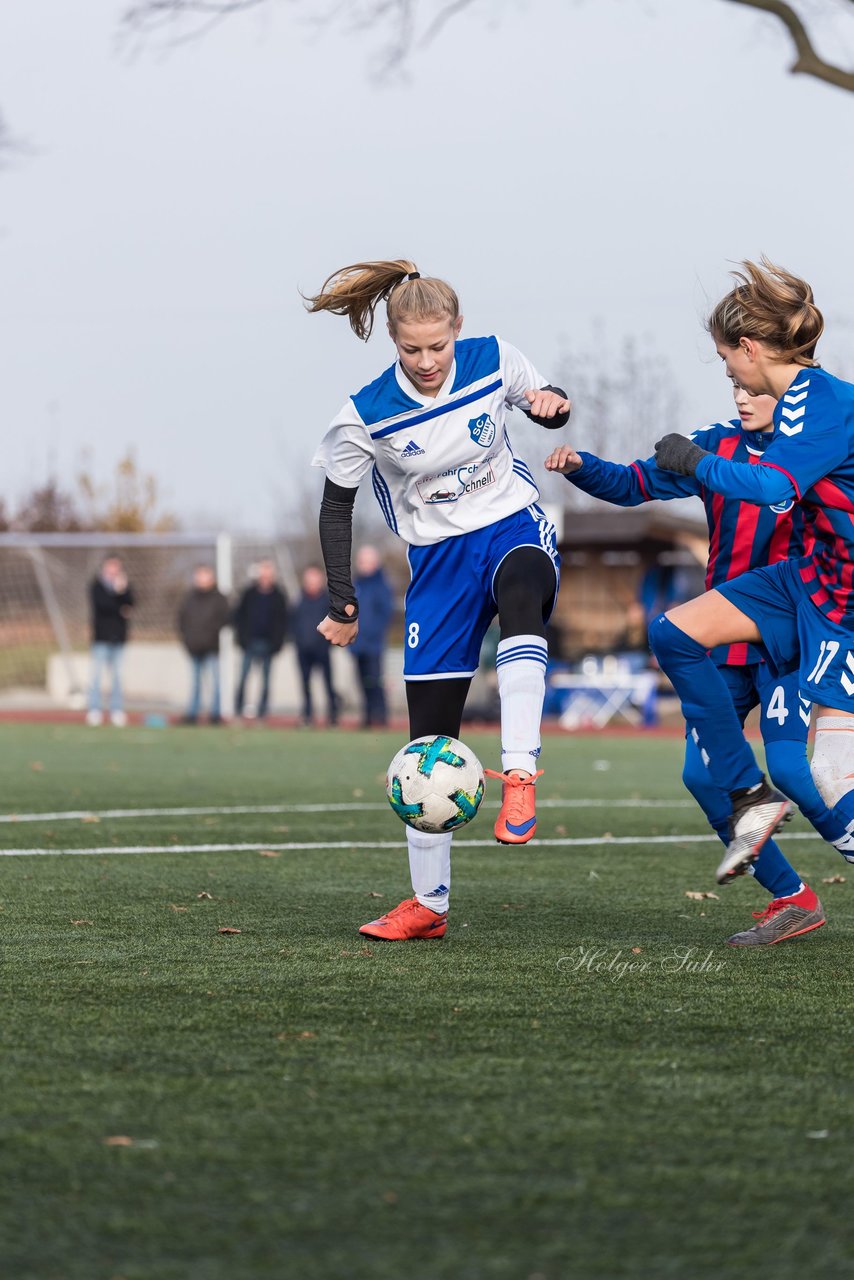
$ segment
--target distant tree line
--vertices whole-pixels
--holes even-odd
[[[109,482],[99,484],[86,468],[78,473],[70,486],[64,486],[54,475],[33,488],[15,504],[0,496],[0,532],[65,533],[98,531],[122,533],[175,531],[179,526],[176,516],[161,510],[157,479],[140,468],[131,449],[119,461]]]

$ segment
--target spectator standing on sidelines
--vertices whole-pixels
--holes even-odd
[[[288,604],[286,596],[276,581],[276,570],[272,560],[264,559],[258,563],[255,581],[244,590],[236,609],[233,619],[238,642],[244,652],[236,697],[235,711],[238,716],[243,715],[247,680],[252,667],[256,662],[261,668],[261,692],[257,710],[257,718],[264,719],[268,712],[270,674],[273,657],[280,652],[286,637],[288,625]]]
[[[190,702],[183,720],[187,724],[197,723],[201,708],[203,681],[210,684],[210,724],[221,724],[219,649],[219,632],[228,621],[230,611],[227,599],[217,587],[214,568],[202,563],[193,570],[193,584],[182,600],[178,615],[178,630],[191,661],[192,681]]]
[[[383,569],[380,554],[374,546],[364,545],[356,551],[354,585],[358,603],[361,623],[357,636],[350,649],[355,660],[363,696],[363,711],[361,727],[386,726],[388,719],[385,691],[383,681],[383,660],[386,644],[386,635],[393,611],[393,594]]]
[[[313,703],[310,679],[315,668],[319,669],[325,684],[328,708],[328,722],[330,726],[337,723],[339,701],[332,682],[329,642],[316,630],[329,611],[326,573],[317,565],[309,565],[303,570],[301,582],[302,592],[293,614],[293,632],[302,683],[303,696],[302,721],[307,727],[313,723]]]
[[[128,634],[128,620],[135,600],[122,561],[118,556],[110,555],[103,560],[100,571],[90,584],[90,597],[92,628],[92,645],[91,650],[92,668],[88,700],[87,723],[93,726],[103,724],[104,710],[102,684],[105,671],[110,675],[109,711],[111,723],[118,728],[128,723],[123,704],[122,675],[122,661]]]

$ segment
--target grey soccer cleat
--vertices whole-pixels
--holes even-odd
[[[757,922],[752,928],[729,937],[727,944],[733,946],[758,946],[771,945],[800,936],[824,925],[826,921],[821,902],[812,894],[815,905],[811,908],[797,905],[795,898],[780,898],[772,900],[764,911],[752,913]]]
[[[719,884],[725,884],[746,872],[752,863],[756,861],[764,845],[793,815],[793,808],[786,796],[770,787],[763,774],[761,782],[754,787],[734,794],[732,814],[730,820],[730,840],[727,851],[716,872],[716,879]]]

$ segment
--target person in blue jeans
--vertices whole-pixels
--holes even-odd
[[[192,680],[190,701],[183,722],[189,724],[197,723],[201,709],[203,683],[208,683],[210,691],[210,724],[221,724],[219,649],[219,633],[229,620],[230,609],[227,599],[217,588],[215,570],[210,566],[202,563],[193,570],[193,584],[182,600],[178,615],[178,630],[191,662]]]
[[[301,677],[303,698],[301,718],[304,726],[313,724],[313,702],[311,684],[312,673],[316,669],[320,671],[325,686],[327,699],[327,719],[330,726],[337,723],[339,700],[332,681],[330,644],[317,629],[328,613],[327,574],[317,565],[308,565],[303,571],[301,580],[302,592],[293,612],[293,635]]]
[[[355,660],[363,698],[362,728],[388,725],[388,716],[383,677],[383,661],[386,644],[386,634],[394,609],[393,593],[383,570],[380,554],[374,546],[365,545],[356,550],[354,586],[358,603],[361,623],[358,634],[349,649]]]
[[[235,712],[239,716],[243,715],[247,682],[252,667],[257,664],[261,671],[261,690],[256,714],[259,719],[265,718],[268,712],[270,676],[272,661],[284,644],[288,627],[288,602],[283,590],[277,585],[275,564],[267,558],[258,563],[254,583],[245,589],[236,608],[233,620],[238,643],[244,651],[236,696]]]
[[[103,692],[102,688],[104,673],[108,674],[110,679],[109,711],[111,723],[117,727],[125,726],[127,719],[124,709],[122,682],[122,662],[128,634],[128,622],[134,600],[122,560],[111,554],[104,559],[99,572],[90,585],[90,599],[92,630],[91,656],[92,660],[91,677],[88,698],[87,723],[93,726],[102,724],[104,717]]]

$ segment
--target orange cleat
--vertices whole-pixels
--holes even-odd
[[[442,938],[446,933],[447,913],[437,913],[419,903],[416,897],[404,901],[384,915],[362,926],[359,930],[360,934],[378,940],[396,940]]]
[[[497,841],[506,844],[524,844],[534,836],[536,828],[535,799],[535,782],[543,771],[521,777],[513,773],[503,773],[485,769],[485,775],[502,781],[503,787],[501,808],[494,826],[494,833]]]

